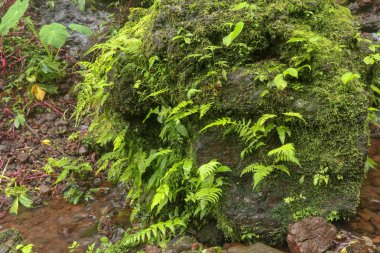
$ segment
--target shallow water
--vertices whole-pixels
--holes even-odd
[[[90,202],[79,204],[75,206],[70,204],[63,199],[53,199],[47,202],[47,205],[43,207],[29,210],[22,208],[17,216],[9,215],[0,220],[0,229],[9,228],[14,228],[22,233],[26,244],[33,243],[35,251],[42,253],[48,252],[55,253],[64,253],[69,252],[68,248],[75,240],[82,246],[82,250],[88,245],[96,241],[101,237],[97,231],[98,222],[102,212],[107,207],[118,207],[122,200],[120,195],[116,190],[112,190],[111,192],[105,195],[96,197],[96,199]],[[120,218],[120,214],[116,221],[117,225],[125,227],[129,225],[128,213]]]

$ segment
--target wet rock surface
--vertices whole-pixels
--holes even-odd
[[[356,1],[350,1],[350,3],[348,3],[348,7],[351,11],[351,12],[357,16],[361,27],[361,31],[364,33],[377,33],[380,29],[380,2],[377,0],[358,0]]]
[[[101,33],[108,27],[104,25],[111,20],[111,13],[98,9],[87,8],[82,12],[74,3],[74,1],[66,0],[56,0],[53,9],[46,4],[46,1],[36,0],[36,6],[41,18],[40,25],[54,23],[52,22],[60,23],[68,27],[71,23],[83,25],[89,27],[96,33]],[[73,57],[77,58],[93,45],[96,41],[93,37],[82,34],[73,31],[65,47],[68,49],[68,54]]]
[[[287,239],[288,245],[291,253],[321,253],[325,252],[329,249],[334,245],[334,239],[337,234],[337,228],[333,225],[326,222],[323,218],[317,217],[310,217],[296,223],[289,225],[289,229]]]

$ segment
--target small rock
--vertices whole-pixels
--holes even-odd
[[[380,244],[380,236],[375,236],[377,237],[372,238],[372,242],[375,244]]]
[[[39,188],[39,190],[41,194],[45,194],[49,192],[50,192],[50,188],[46,185],[45,184],[41,184]]]
[[[6,145],[0,145],[0,152],[6,152],[8,150],[8,146]]]
[[[371,218],[372,217],[377,214],[367,209],[364,209],[358,212],[358,216],[364,221],[369,221]]]
[[[364,239],[365,245],[373,247],[371,246],[375,246],[374,245],[372,241],[369,237],[365,236],[362,236],[363,241]]]
[[[79,156],[80,155],[83,155],[87,153],[88,150],[87,149],[84,145],[81,145],[78,151]]]
[[[310,217],[296,223],[289,225],[287,240],[289,247],[291,253],[321,253],[325,252],[334,245],[334,240],[337,234],[337,230],[335,226],[326,222],[323,218],[319,217]]]
[[[147,245],[145,249],[145,252],[148,253],[161,253],[161,249],[156,246]]]
[[[54,123],[55,126],[67,126],[68,125],[67,121],[66,121],[62,119],[59,120]]]
[[[23,152],[21,153],[17,156],[17,160],[21,163],[22,163],[26,162],[29,158],[29,154]]]
[[[190,236],[182,236],[182,237],[174,239],[170,244],[169,242],[169,246],[167,250],[169,252],[177,252],[177,253],[188,250],[192,250],[193,245],[196,243],[198,243],[196,239]]]
[[[282,251],[276,249],[266,245],[262,243],[255,243],[255,244],[248,246],[234,246],[228,249],[228,253],[282,253]]]

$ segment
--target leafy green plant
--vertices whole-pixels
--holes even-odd
[[[241,141],[245,143],[246,146],[241,153],[241,157],[243,158],[262,147],[266,146],[265,139],[272,131],[276,130],[277,133],[282,146],[271,150],[266,155],[274,162],[270,165],[267,165],[255,163],[249,165],[242,171],[241,175],[248,173],[253,173],[253,187],[256,188],[259,183],[265,178],[270,175],[274,170],[279,170],[289,175],[289,168],[284,164],[279,163],[292,163],[300,167],[299,159],[296,156],[296,152],[293,144],[289,143],[285,144],[286,135],[291,136],[291,132],[289,128],[283,125],[278,125],[274,123],[267,123],[271,120],[277,118],[277,115],[271,114],[264,114],[254,123],[250,120],[247,121],[244,119],[240,121],[235,121],[229,118],[225,118],[219,119],[205,126],[200,132],[202,132],[212,127],[221,126],[227,127],[226,133],[232,132],[236,133]],[[292,121],[295,119],[305,121],[299,113],[288,112],[283,114],[285,117],[284,122]]]
[[[16,250],[21,252],[22,253],[33,253],[33,246],[34,246],[33,244],[23,245],[24,244],[20,244],[16,246]]]
[[[229,47],[242,31],[244,27],[244,22],[239,22],[235,24],[234,29],[230,34],[223,38],[223,44],[227,47]]]
[[[96,192],[100,189],[94,188],[84,189],[78,186],[78,181],[81,180],[88,179],[88,176],[92,174],[93,169],[91,165],[86,162],[82,162],[81,158],[74,160],[64,157],[59,160],[53,158],[49,158],[47,162],[42,169],[48,174],[53,174],[56,170],[60,169],[60,172],[54,184],[56,185],[65,181],[66,183],[66,189],[64,193],[64,198],[73,204],[77,204],[82,198],[86,201],[93,200],[92,193]]]
[[[32,200],[29,198],[27,194],[29,190],[27,186],[23,185],[19,185],[13,180],[10,181],[4,191],[7,197],[13,198],[13,202],[9,210],[10,214],[17,214],[19,209],[19,204],[20,204],[27,208],[32,208],[32,204],[33,204]]]
[[[131,234],[126,233],[120,244],[125,247],[135,246],[142,243],[151,242],[163,241],[171,235],[175,235],[177,229],[186,228],[187,226],[185,221],[178,218],[172,220],[168,220],[164,222],[159,222],[148,227]]]
[[[13,123],[16,128],[18,129],[20,127],[24,126],[26,119],[25,121],[25,116],[22,114],[18,114],[14,119]]]
[[[8,10],[2,18],[1,20],[0,27],[0,34],[3,36],[7,35],[10,29],[16,27],[19,21],[23,16],[29,6],[29,0],[16,0],[16,1]]]

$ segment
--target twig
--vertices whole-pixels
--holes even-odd
[[[5,173],[7,169],[7,167],[10,161],[10,160],[9,158],[3,170],[2,174],[0,178],[0,184],[2,182],[2,178],[3,178]]]

